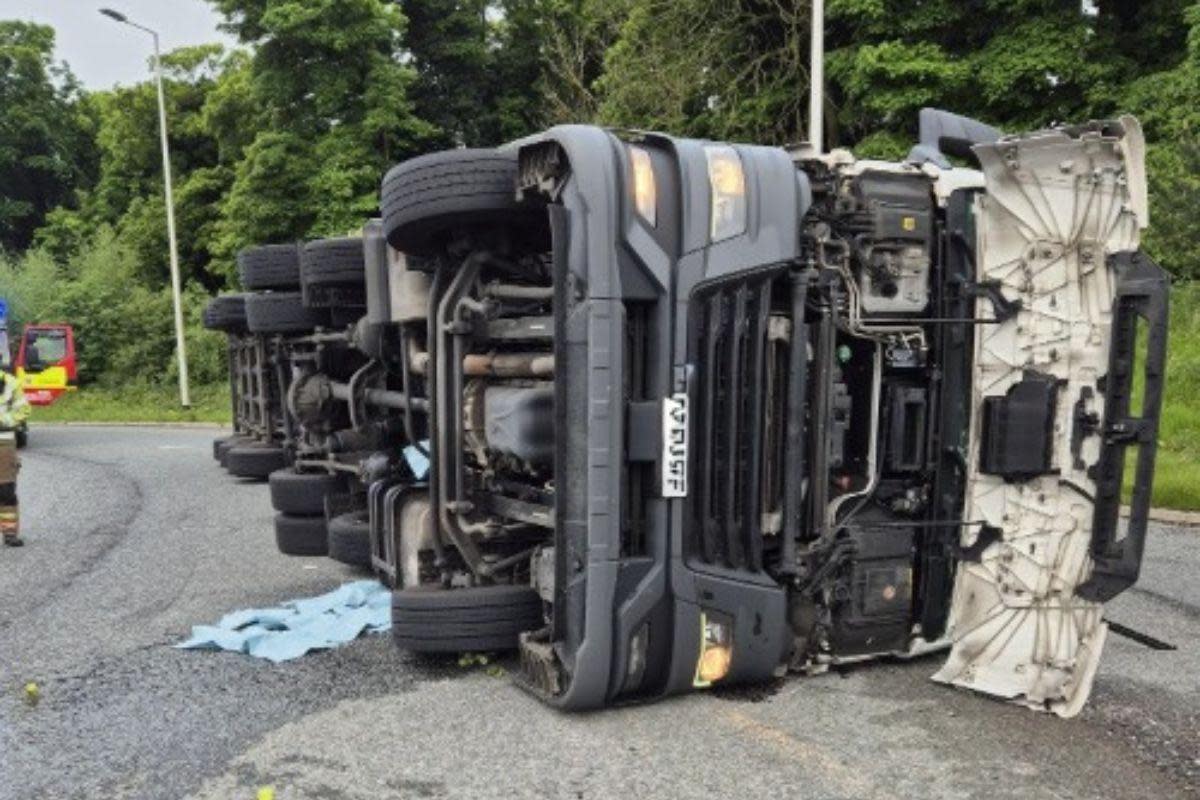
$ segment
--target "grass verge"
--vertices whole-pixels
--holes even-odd
[[[1153,506],[1181,510],[1200,510],[1200,283],[1177,284],[1172,290],[1165,394],[1159,432],[1159,444],[1153,493]],[[1127,461],[1126,478],[1127,489],[1130,482],[1134,458],[1132,449]],[[1135,393],[1135,407],[1141,404]]]
[[[108,387],[88,385],[63,396],[52,405],[34,408],[29,422],[35,425],[42,422],[207,422],[229,424],[231,420],[229,388],[225,385],[193,386],[190,391],[191,409],[184,409],[180,406],[178,390],[174,387],[135,385]]]

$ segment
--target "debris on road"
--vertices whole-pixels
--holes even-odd
[[[294,659],[310,651],[333,648],[354,640],[364,632],[387,632],[391,627],[390,592],[375,580],[350,582],[335,590],[316,597],[287,601],[278,607],[237,611],[226,615],[215,625],[193,626],[191,638],[174,646],[181,649],[222,650],[241,653],[278,663]]]

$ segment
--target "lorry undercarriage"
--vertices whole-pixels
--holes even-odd
[[[519,648],[522,684],[554,706],[588,708],[887,655],[951,648],[938,679],[1070,715],[1088,695],[1105,634],[1101,604],[1136,581],[1146,526],[1165,348],[1167,280],[1137,248],[1147,217],[1140,130],[1131,118],[1008,138],[944,114],[927,118],[933,132],[907,163],[859,161],[843,151],[825,155],[567,125],[496,150],[440,152],[400,164],[384,178],[380,218],[363,229],[361,301],[326,300],[333,309],[365,302],[365,315],[289,341],[288,408],[299,429],[291,473],[319,478],[332,543],[334,520],[351,515],[364,545],[357,559],[394,586],[394,637],[402,648],[426,652]],[[1137,451],[1131,521],[1118,538],[1117,516],[1126,452]],[[977,156],[981,171],[953,166],[942,151]]]

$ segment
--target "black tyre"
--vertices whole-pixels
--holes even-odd
[[[298,289],[300,285],[300,251],[298,243],[270,245],[248,248],[238,253],[237,258],[239,276],[242,287],[248,290],[263,290],[272,289],[291,290]]]
[[[419,653],[475,652],[516,649],[520,632],[538,629],[543,625],[542,602],[536,591],[524,586],[490,586],[449,590],[413,588],[396,591],[392,597],[393,639],[399,648]]]
[[[355,567],[371,568],[370,532],[367,511],[360,511],[336,516],[328,522],[328,555],[335,560]]]
[[[271,333],[294,334],[311,332],[315,327],[328,325],[328,312],[306,308],[299,292],[273,292],[247,296],[246,307],[248,327],[251,332],[273,334]]]
[[[229,333],[244,333],[246,329],[245,294],[232,294],[214,297],[204,310],[202,319],[204,327],[211,330],[217,330]]]
[[[213,440],[212,446],[214,459],[220,461],[223,457],[225,451],[230,447],[240,443],[248,442],[249,440],[236,435],[220,437]]]
[[[516,152],[485,149],[460,149],[433,153],[406,161],[392,168],[384,178],[381,191],[381,209],[385,234],[390,244],[397,250],[419,257],[433,257],[443,252],[448,241],[457,232],[472,232],[503,227],[511,239],[521,243],[546,240],[544,211],[519,203],[516,198]],[[411,265],[417,269],[422,262],[418,260]]]
[[[301,281],[304,286],[317,285],[328,286],[365,285],[364,240],[357,237],[347,237],[312,241],[305,245],[301,254]]]
[[[275,518],[275,528],[277,548],[283,554],[297,556],[323,556],[327,554],[327,540],[326,523],[323,516],[299,516],[283,514],[277,514]]]
[[[28,431],[27,427],[21,427],[15,430],[15,439],[17,448],[22,449],[26,447],[28,443]]]
[[[282,447],[262,445],[242,445],[229,448],[225,456],[225,466],[232,476],[257,479],[266,479],[273,472],[287,466],[287,455]]]
[[[257,444],[255,440],[247,437],[237,436],[233,436],[222,439],[214,440],[214,456],[223,467],[227,466],[227,457],[229,450],[235,447],[246,446],[254,446]]]
[[[301,473],[289,468],[273,471],[268,478],[272,504],[275,510],[283,513],[303,515],[323,515],[325,511],[325,499],[327,495],[340,491],[345,487],[345,480],[341,475],[324,473]]]
[[[363,238],[348,237],[313,241],[304,246],[301,257],[301,279],[304,304],[310,308],[331,308],[331,323],[336,327],[343,326],[345,317],[355,322],[366,306],[366,282]]]

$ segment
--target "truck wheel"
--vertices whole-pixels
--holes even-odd
[[[345,486],[345,480],[340,474],[318,473],[303,473],[288,468],[273,471],[268,478],[272,504],[275,510],[283,513],[302,515],[320,515],[325,513],[325,499],[327,495],[343,490]]]
[[[227,456],[230,449],[241,446],[257,446],[256,440],[247,437],[239,436],[232,436],[222,439],[214,440],[214,457],[218,460],[222,467],[227,467]]]
[[[361,316],[366,304],[366,288],[364,239],[355,237],[316,240],[304,246],[301,256],[301,276],[303,300],[308,308],[329,308],[334,327],[347,324],[343,319],[349,316],[351,323]],[[353,309],[349,315],[342,312]]]
[[[518,202],[516,198],[517,157],[515,152],[489,149],[459,149],[433,153],[408,160],[392,168],[384,178],[381,191],[381,209],[386,240],[397,250],[419,257],[431,257],[442,253],[451,236],[459,232],[502,227],[521,243],[536,242],[546,245],[544,210]],[[421,268],[423,261],[415,260],[410,268]]]
[[[28,442],[28,428],[22,427],[15,430],[15,438],[17,449],[22,449],[26,447]]]
[[[244,333],[246,329],[245,294],[231,294],[214,297],[208,304],[203,313],[203,324],[206,329],[222,331],[228,333]]]
[[[333,559],[352,566],[371,568],[370,532],[367,512],[361,511],[339,515],[328,522],[328,554]]]
[[[281,333],[290,334],[311,332],[315,327],[328,325],[328,313],[321,310],[308,309],[303,304],[300,292],[274,292],[247,296],[246,311],[249,331],[257,333]]]
[[[517,649],[519,633],[540,628],[544,625],[541,599],[537,592],[527,586],[487,586],[449,590],[417,588],[397,590],[392,595],[393,640],[399,648],[419,653],[475,652]]]
[[[299,244],[292,243],[260,246],[248,248],[238,253],[237,258],[239,276],[242,287],[248,290],[258,290],[275,289],[291,290],[298,289],[300,285],[300,271]]]
[[[273,471],[287,467],[287,455],[282,447],[262,445],[242,445],[229,448],[225,457],[225,466],[232,476],[257,479],[266,479]]]
[[[305,245],[301,254],[301,281],[303,286],[316,285],[326,286],[365,285],[364,239],[357,237],[347,237],[316,240]]]
[[[215,438],[212,444],[214,460],[222,461],[224,453],[229,448],[238,444],[248,443],[252,440],[236,435]]]
[[[278,514],[275,518],[275,528],[277,548],[283,554],[297,556],[323,556],[327,554],[327,539],[326,522],[324,516],[300,516],[284,514]]]

